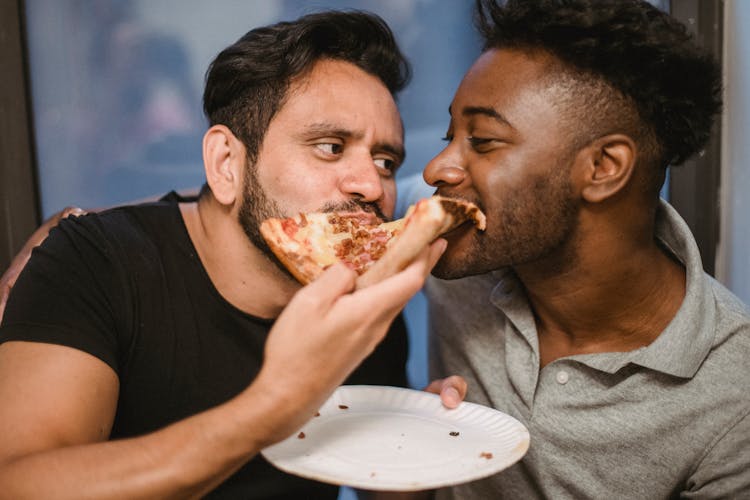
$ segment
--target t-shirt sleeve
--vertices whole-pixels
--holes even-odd
[[[745,498],[750,490],[750,414],[745,414],[711,446],[697,468],[690,476],[687,482],[687,491],[681,492],[680,498],[698,499],[719,498]]]
[[[118,346],[122,332],[129,328],[123,312],[127,306],[123,273],[117,247],[107,240],[104,230],[97,215],[62,220],[44,242],[32,252],[31,258],[19,276],[10,294],[0,329],[0,342],[18,340],[57,344],[79,349],[100,359],[118,372]]]

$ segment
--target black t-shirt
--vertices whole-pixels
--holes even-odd
[[[227,401],[247,387],[260,370],[266,337],[273,322],[248,315],[224,300],[213,285],[199,259],[185,227],[175,199],[150,204],[124,207],[63,221],[34,253],[19,277],[10,296],[0,330],[0,341],[23,340],[60,344],[77,348],[101,359],[115,370],[120,380],[120,393],[111,439],[141,435]],[[338,488],[289,475],[274,468],[258,455],[208,496],[214,498],[336,498]],[[399,317],[380,346],[346,381],[351,384],[406,385],[407,336],[403,319]]]

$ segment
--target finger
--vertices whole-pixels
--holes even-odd
[[[444,406],[451,408],[457,407],[465,398],[467,390],[467,383],[462,377],[454,375],[446,378],[433,380],[424,390],[424,391],[440,395]]]
[[[65,218],[72,215],[73,216],[79,216],[87,214],[87,212],[81,208],[72,206],[70,207],[66,207],[61,213],[61,218]]]
[[[418,258],[403,270],[367,287],[360,289],[352,295],[353,307],[360,307],[364,310],[376,308],[389,316],[394,315],[403,308],[408,300],[421,289],[434,261],[438,258],[433,254],[442,252],[439,245],[434,249],[425,249]]]
[[[424,280],[429,274],[432,269],[436,264],[444,252],[447,246],[447,240],[439,238],[422,251],[415,260],[410,263],[403,271],[394,276],[402,276],[401,280],[405,280],[413,279],[415,275],[419,276],[421,282],[419,286],[421,288]],[[409,294],[409,297],[417,292],[414,291]],[[387,279],[392,280],[393,276]]]
[[[429,267],[428,272],[432,270],[437,263],[447,247],[447,241],[443,238],[439,238],[434,241],[430,247],[430,250],[428,264]]]
[[[445,240],[439,239],[427,248],[404,270],[370,286],[358,290],[346,298],[345,305],[352,314],[359,314],[373,322],[385,319],[391,319],[404,307],[406,303],[422,286],[430,271],[444,251],[447,244]],[[345,293],[352,290],[346,283],[346,289],[335,294],[324,304],[329,306],[332,301],[339,298]],[[334,281],[322,281],[323,274],[313,283],[322,286],[335,286]],[[334,280],[339,279],[334,275],[329,279]],[[356,276],[351,272],[350,276],[354,276],[356,286]],[[380,311],[379,315],[371,314]],[[308,285],[308,289],[313,285]]]
[[[467,383],[462,377],[454,375],[443,379],[441,384],[440,391],[441,400],[446,408],[455,408],[462,402],[466,395],[467,389]]]
[[[443,379],[438,379],[431,382],[430,382],[428,386],[423,389],[426,393],[427,392],[435,394],[440,394],[440,392],[442,388]]]

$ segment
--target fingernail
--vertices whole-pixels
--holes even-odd
[[[460,404],[461,400],[460,396],[457,390],[453,387],[449,387],[442,391],[442,396],[444,401],[449,408],[454,408]]]

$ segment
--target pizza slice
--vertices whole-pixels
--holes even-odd
[[[359,274],[356,287],[361,288],[381,280],[403,269],[430,243],[439,236],[470,220],[481,230],[485,230],[485,216],[477,206],[468,201],[438,196],[434,196],[420,200],[409,208],[404,218],[384,223],[374,214],[366,212],[314,212],[287,218],[272,218],[263,222],[259,230],[275,255],[297,280],[304,284],[311,282],[332,264],[342,261]]]

